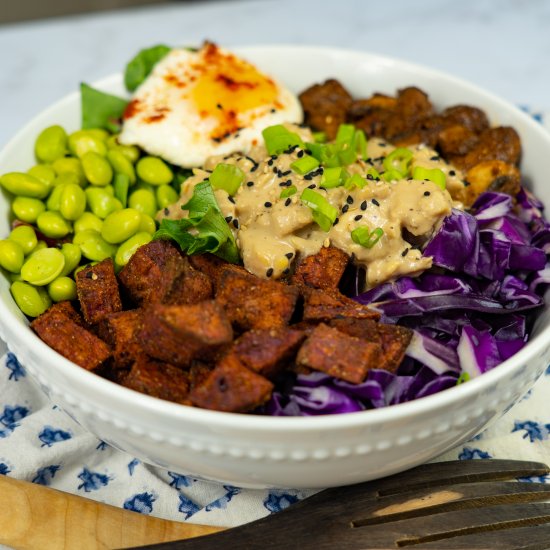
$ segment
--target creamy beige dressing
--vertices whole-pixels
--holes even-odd
[[[431,257],[422,257],[422,251],[412,246],[405,237],[429,238],[456,205],[448,190],[443,190],[431,181],[401,180],[389,182],[370,180],[362,189],[355,187],[351,190],[341,187],[324,190],[321,186],[322,174],[301,176],[290,169],[290,164],[303,154],[299,149],[271,158],[263,148],[255,148],[247,158],[237,154],[226,157],[213,157],[208,160],[204,170],[198,169],[182,185],[182,197],[163,215],[173,218],[185,216],[181,208],[192,196],[194,186],[208,177],[211,170],[220,162],[237,165],[245,174],[245,180],[235,195],[231,197],[223,190],[216,190],[215,195],[221,210],[233,231],[246,269],[261,277],[280,278],[289,272],[296,258],[315,254],[324,246],[334,246],[349,254],[356,265],[366,270],[366,286],[371,287],[400,276],[418,274],[432,265]],[[308,187],[322,195],[338,210],[338,219],[327,233],[313,221],[311,209],[300,200],[301,192]],[[439,158],[433,150],[421,145],[408,148],[413,152],[412,166],[441,169],[446,173],[448,188],[463,186],[462,174]],[[382,159],[395,148],[379,139],[370,139],[367,148],[368,161],[359,160],[345,169],[351,174],[356,173],[365,177],[368,169],[373,167],[383,172]],[[367,248],[353,241],[350,233],[358,227],[381,228],[384,234],[374,246]],[[297,192],[290,198],[280,198],[281,192],[290,185],[297,187]],[[305,141],[312,141],[305,129],[299,129]]]

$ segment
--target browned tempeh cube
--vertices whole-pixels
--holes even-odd
[[[111,366],[115,369],[120,369],[127,368],[142,352],[138,336],[142,325],[143,309],[136,309],[113,313],[106,316],[99,324],[97,328],[98,333],[101,338],[111,345],[113,351],[114,365]]]
[[[186,403],[189,390],[189,377],[188,373],[172,365],[151,359],[143,355],[136,359],[128,373],[121,381],[121,385],[145,394],[162,399],[179,403]]]
[[[336,318],[329,321],[329,325],[348,335],[360,338],[370,342],[381,343],[381,339],[378,330],[379,323],[371,319],[341,318]]]
[[[168,304],[194,304],[202,301],[211,299],[213,296],[213,283],[209,276],[205,273],[196,269],[191,266],[188,259],[184,257],[184,268],[182,274],[175,280],[171,289],[164,302]]]
[[[122,286],[130,297],[136,304],[141,305],[159,302],[164,302],[169,295],[175,281],[183,272],[185,264],[183,257],[172,242],[165,240],[156,240],[142,246],[135,252],[126,265],[120,272],[118,276]]]
[[[83,316],[86,322],[93,325],[98,323],[108,314],[122,310],[122,306],[118,284],[114,270],[114,265],[112,259],[108,258],[95,265],[90,266],[83,268],[76,276],[76,285],[77,293]]]
[[[203,408],[229,412],[245,412],[250,411],[265,403],[270,397],[274,386],[270,381],[245,367],[235,356],[225,356],[216,366],[202,383],[190,391],[189,396],[190,401],[196,406]]]
[[[222,268],[228,265],[228,262],[210,253],[206,253],[204,254],[200,254],[189,256],[189,262],[193,268],[206,274],[212,281],[216,285],[218,279]]]
[[[84,327],[76,317],[67,308],[66,303],[52,305],[48,310],[33,321],[30,326],[46,344],[65,357],[88,371],[97,371],[111,356],[110,350],[106,343]]]
[[[395,372],[403,360],[407,348],[411,340],[413,333],[411,329],[397,325],[378,323],[378,330],[382,347],[382,354],[379,368],[387,370],[391,372]]]
[[[214,301],[206,301],[198,304],[188,305],[175,305],[153,304],[144,310],[142,329],[140,333],[140,339],[142,347],[145,353],[152,357],[180,367],[188,367],[193,359],[212,359],[232,342],[233,332],[229,321],[222,307]]]
[[[291,279],[291,283],[298,284],[303,284],[315,288],[336,290],[347,266],[350,258],[346,253],[337,248],[331,247],[325,248],[324,246],[318,253],[307,257],[302,260],[297,267],[295,272]]]
[[[253,329],[243,334],[234,344],[232,351],[243,365],[268,378],[272,378],[287,366],[292,363],[299,346],[306,336],[304,332],[287,327],[280,327],[271,329]]]
[[[377,320],[380,316],[379,313],[335,291],[326,291],[305,287],[301,287],[302,294],[304,295],[304,304],[303,321],[329,321],[337,317],[346,318],[369,319]]]
[[[334,377],[356,384],[363,382],[367,375],[369,369],[379,367],[381,349],[379,344],[368,342],[341,332],[323,323],[317,327],[300,348],[297,357],[297,364],[321,371]]]
[[[299,293],[297,288],[279,282],[261,279],[257,277],[232,266],[225,266],[221,272],[216,295],[216,299],[225,309],[229,318],[237,330],[244,331],[253,328],[270,328],[287,325],[291,319]]]

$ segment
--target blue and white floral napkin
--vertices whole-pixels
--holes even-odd
[[[235,526],[278,511],[312,493],[299,490],[253,490],[197,480],[192,477],[152,467],[104,443],[85,430],[57,407],[51,404],[34,384],[14,355],[9,352],[0,359],[0,474],[37,483],[131,510],[168,519],[220,526]],[[532,459],[550,463],[550,367],[529,393],[493,426],[472,440],[443,455],[437,460],[501,458]],[[550,116],[525,109],[550,130]],[[529,481],[550,482],[550,476],[544,476]]]

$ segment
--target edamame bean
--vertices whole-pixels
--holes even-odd
[[[47,286],[48,293],[53,302],[57,302],[76,299],[77,295],[75,281],[69,277],[63,276],[55,279]]]
[[[38,199],[26,197],[18,197],[13,200],[11,207],[16,218],[22,221],[33,224],[35,223],[39,215],[46,210],[45,203]]]
[[[23,280],[37,286],[43,286],[48,284],[60,275],[65,265],[65,258],[61,251],[55,248],[46,248],[34,253],[26,260],[21,269],[21,275]]]
[[[73,221],[81,217],[85,210],[86,206],[86,196],[84,190],[79,185],[73,184],[68,184],[63,187],[60,197],[59,204],[59,210],[62,216],[67,220]]]
[[[16,273],[20,272],[24,261],[24,254],[23,249],[19,243],[15,241],[7,239],[0,240],[0,266],[11,273]]]
[[[101,261],[107,258],[116,256],[117,247],[109,243],[104,240],[99,232],[92,230],[87,230],[77,234],[76,234],[73,240],[73,243],[79,246],[83,256],[94,261]]]
[[[131,193],[128,200],[128,206],[137,210],[152,217],[156,215],[157,211],[157,207],[156,200],[154,193],[148,190],[144,189],[139,189]]]
[[[79,246],[73,243],[65,243],[61,246],[60,250],[63,255],[65,259],[65,264],[60,276],[67,276],[79,265],[81,258],[81,251]]]
[[[167,164],[158,157],[147,156],[140,159],[137,163],[136,168],[138,176],[145,182],[154,185],[161,185],[170,183],[173,179],[173,175],[172,171]]]
[[[110,137],[110,133],[106,130],[102,128],[89,128],[84,131],[91,135],[104,142]]]
[[[179,196],[175,189],[169,185],[159,185],[156,190],[156,197],[159,210],[162,209],[176,202],[179,198]]]
[[[130,161],[126,157],[123,153],[116,149],[110,149],[107,154],[107,158],[115,172],[115,173],[120,174],[127,176],[130,185],[135,184],[136,180],[136,175],[134,167]]]
[[[56,160],[52,165],[52,167],[56,174],[59,175],[67,173],[75,174],[77,178],[76,183],[83,187],[86,183],[85,175],[82,166],[81,162],[79,158],[71,157],[64,157]]]
[[[21,277],[20,273],[9,273],[8,276],[9,279],[12,283],[16,281],[22,281],[22,277]]]
[[[141,220],[140,225],[138,229],[139,232],[146,232],[152,235],[156,232],[156,224],[154,220],[151,216],[141,213]]]
[[[101,219],[105,219],[111,212],[122,209],[122,205],[119,200],[112,196],[109,191],[98,187],[90,187],[85,190],[88,205],[93,214],[94,214]]]
[[[15,302],[24,314],[30,317],[37,317],[46,311],[51,304],[51,301],[46,291],[42,288],[38,288],[25,282],[16,281],[11,284],[10,290]]]
[[[75,156],[80,158],[89,152],[94,152],[99,154],[105,156],[107,152],[107,148],[104,141],[86,130],[79,130],[69,135],[68,140],[69,151]]]
[[[25,256],[29,254],[34,250],[38,243],[37,237],[35,231],[31,226],[25,225],[21,225],[14,228],[9,235],[8,239],[18,243],[21,247]]]
[[[94,152],[88,152],[82,156],[81,160],[83,169],[87,180],[93,185],[100,186],[105,186],[109,184],[113,177],[113,170],[111,166],[104,156]]]
[[[105,219],[101,231],[101,235],[105,241],[113,244],[117,244],[127,240],[138,231],[141,221],[141,212],[131,208],[127,208],[109,214]]]
[[[71,184],[72,185],[76,185],[80,186],[80,179],[77,173],[73,172],[61,172],[55,179],[53,183],[54,188],[63,185]]]
[[[56,176],[56,173],[52,166],[45,164],[39,164],[30,168],[27,173],[36,178],[44,183],[50,188],[52,187]]]
[[[116,150],[123,154],[132,164],[135,164],[138,160],[140,156],[140,151],[138,147],[130,145],[123,145],[119,144],[116,140],[116,136],[112,136],[107,140],[107,144],[110,149]]]
[[[139,247],[150,242],[152,238],[151,234],[144,232],[139,232],[121,244],[118,249],[115,256],[115,265],[120,268],[126,265],[131,257]]]
[[[127,206],[128,195],[129,183],[129,178],[124,174],[116,174],[114,180],[113,188],[114,190],[114,196],[119,200],[120,200],[123,207]]]
[[[67,150],[67,135],[64,129],[58,125],[53,125],[43,130],[36,139],[35,146],[35,154],[37,159],[41,162],[49,163],[65,155]]]
[[[41,199],[46,197],[50,191],[50,186],[32,175],[20,172],[11,172],[0,176],[0,184],[8,191],[14,195]]]
[[[61,238],[66,236],[72,230],[70,225],[57,211],[46,211],[39,215],[36,222],[39,229],[46,237],[55,238]]]
[[[75,234],[81,232],[85,230],[92,229],[101,232],[103,221],[99,217],[94,214],[90,212],[85,212],[74,222],[73,229]]]
[[[46,206],[49,211],[59,211],[60,207],[60,202],[62,193],[64,188],[65,188],[66,184],[60,184],[55,186],[52,191],[46,202]]]

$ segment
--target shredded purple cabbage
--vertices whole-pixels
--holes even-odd
[[[288,372],[261,413],[279,416],[304,416],[350,412],[382,407],[423,397],[454,386],[461,380],[475,377],[493,368],[525,346],[536,313],[543,304],[542,294],[550,282],[550,263],[546,260],[550,250],[550,224],[543,218],[543,204],[527,190],[521,189],[514,205],[511,197],[503,193],[487,192],[480,195],[469,212],[453,210],[424,248],[423,255],[432,257],[433,267],[416,278],[406,277],[381,285],[355,297],[358,302],[366,304],[380,312],[382,322],[400,324],[413,329],[413,338],[407,350],[407,356],[395,374],[377,369],[371,369],[362,384],[350,384],[321,373],[293,375]]]

